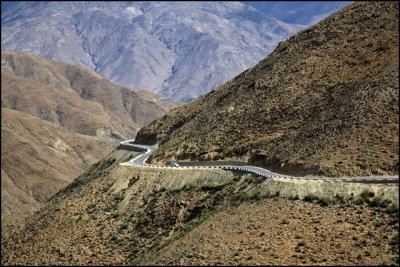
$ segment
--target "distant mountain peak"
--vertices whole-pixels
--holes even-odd
[[[279,42],[289,37],[300,28],[274,19],[263,13],[240,2],[67,2],[42,2],[38,3],[20,2],[6,8],[2,15],[2,51],[19,50],[33,55],[75,64],[81,64],[97,71],[114,82],[127,86],[146,90],[174,98],[193,98],[206,93],[222,83],[232,78],[245,69],[251,67],[273,50]]]

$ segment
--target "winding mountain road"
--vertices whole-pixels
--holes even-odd
[[[120,142],[120,146],[123,147],[135,150],[139,150],[146,151],[145,153],[134,158],[129,161],[130,164],[134,165],[150,167],[158,167],[181,168],[205,168],[209,169],[212,168],[216,169],[233,170],[247,172],[251,173],[268,178],[281,178],[297,180],[314,180],[326,182],[345,182],[368,183],[399,183],[399,177],[392,176],[372,177],[356,177],[334,178],[316,178],[296,177],[279,174],[275,173],[263,168],[254,166],[245,166],[227,165],[205,166],[180,166],[176,163],[175,166],[165,165],[158,165],[145,163],[148,159],[154,152],[158,148],[155,146],[151,146],[135,144],[133,139]]]

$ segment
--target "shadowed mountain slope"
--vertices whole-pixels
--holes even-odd
[[[194,102],[176,109],[140,130],[136,139],[138,143],[149,144],[159,143],[159,148],[153,157],[153,161],[160,162],[172,159],[196,159],[201,160],[235,158],[247,159],[250,163],[262,165],[277,171],[295,174],[309,174],[335,176],[348,175],[393,174],[398,173],[399,95],[398,70],[399,45],[398,11],[399,5],[395,2],[357,2],[280,44],[274,52],[254,67],[248,70]]]

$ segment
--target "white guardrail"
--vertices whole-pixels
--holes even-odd
[[[281,178],[295,180],[310,180],[326,182],[345,182],[368,183],[399,183],[399,177],[376,177],[336,178],[317,178],[295,177],[284,175],[278,174],[270,171],[261,167],[249,166],[222,165],[210,166],[179,166],[177,163],[175,166],[150,164],[146,163],[149,157],[153,154],[157,147],[137,144],[134,144],[135,139],[131,139],[120,142],[120,145],[123,147],[132,148],[140,150],[145,150],[146,152],[130,160],[129,163],[133,165],[147,167],[175,168],[199,169],[203,168],[208,169],[216,169],[233,170],[238,171],[249,172],[263,177],[270,178]]]

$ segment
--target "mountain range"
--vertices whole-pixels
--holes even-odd
[[[81,266],[220,265],[297,265],[331,266],[399,266],[399,184],[339,181],[323,177],[308,179],[268,178],[241,170],[183,166],[177,168],[128,163],[142,153],[121,145],[103,157],[118,138],[124,138],[140,124],[134,120],[150,121],[153,114],[167,112],[169,102],[149,93],[138,92],[111,83],[91,70],[18,53],[3,53],[2,59],[2,110],[2,208],[5,195],[9,202],[16,201],[22,206],[6,207],[18,209],[31,201],[30,197],[49,186],[30,177],[23,177],[27,173],[45,177],[52,182],[62,175],[102,157],[51,197],[46,196],[43,202],[34,212],[2,216],[1,265],[77,265]],[[283,42],[264,60],[206,95],[186,105],[173,109],[138,132],[135,142],[159,145],[151,161],[244,159],[251,163],[294,175],[361,175],[398,174],[399,96],[399,2],[357,2]],[[23,186],[14,191],[4,189],[15,185]],[[49,167],[61,172],[49,174]]]
[[[205,94],[246,69],[253,66],[271,52],[279,42],[286,39],[300,29],[307,26],[285,23],[263,12],[241,2],[66,2],[17,2],[4,6],[2,13],[2,51],[21,51],[33,55],[56,60],[71,64],[80,64],[96,71],[115,83],[134,88],[142,89],[172,98],[189,100]],[[320,8],[315,10],[327,13]],[[328,13],[335,10],[331,8]]]

